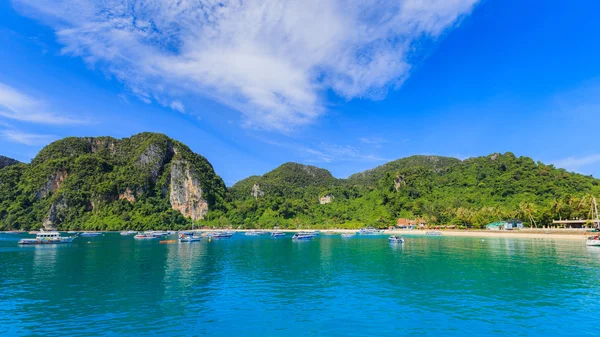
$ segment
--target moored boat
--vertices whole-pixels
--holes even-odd
[[[105,235],[101,232],[84,232],[80,234],[80,236],[85,237],[96,237]]]
[[[214,232],[216,233],[211,233],[212,238],[231,238],[234,234],[234,232]]]
[[[124,231],[120,232],[120,235],[123,236],[129,236],[138,234],[138,232],[136,231]]]
[[[314,235],[310,233],[297,233],[293,235],[292,240],[298,241],[301,240],[312,240],[314,237]]]
[[[196,242],[201,241],[201,237],[192,236],[181,234],[179,240],[179,242],[183,243],[192,242]]]
[[[351,233],[342,233],[341,236],[343,238],[348,238],[353,237],[357,234]]]
[[[145,240],[155,239],[159,239],[161,237],[159,236],[155,236],[151,233],[139,233],[133,237],[136,239]]]
[[[586,243],[587,246],[600,246],[600,236],[596,235],[597,236],[591,236],[587,238]]]
[[[370,227],[368,228],[363,228],[356,232],[356,234],[361,235],[379,235],[383,233],[383,232],[384,231],[375,229],[375,228]]]
[[[285,237],[286,235],[286,233],[282,232],[272,232],[270,236],[272,238]]]
[[[149,231],[144,234],[148,234],[153,236],[157,238],[161,238],[165,237],[169,235],[168,232],[162,231]]]
[[[388,240],[391,243],[400,243],[400,244],[404,243],[404,240],[402,236],[399,236],[393,235],[389,237]]]
[[[245,236],[260,236],[264,233],[260,231],[246,231],[245,234]]]
[[[43,230],[36,234],[36,239],[22,239],[18,241],[18,244],[25,245],[30,245],[53,244],[58,244],[71,243],[77,236],[77,235],[70,237],[61,237],[58,231],[43,231]]]
[[[430,236],[442,236],[442,233],[438,231],[429,231],[425,233],[425,235]]]

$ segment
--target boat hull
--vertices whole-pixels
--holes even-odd
[[[600,240],[587,240],[586,243],[587,246],[600,246]]]
[[[18,242],[19,245],[42,245],[61,244],[65,244],[72,243],[73,239],[53,240],[47,240],[27,239],[23,239]]]

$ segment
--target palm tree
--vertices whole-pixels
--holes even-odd
[[[531,203],[526,201],[522,201],[519,205],[519,210],[522,215],[530,219],[533,224],[537,229],[537,225],[533,217],[533,215],[535,212],[535,206]]]

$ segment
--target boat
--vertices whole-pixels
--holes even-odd
[[[383,232],[384,231],[375,229],[375,228],[370,227],[368,228],[363,228],[356,232],[356,234],[361,235],[379,235],[383,233]]]
[[[75,234],[79,232],[75,231],[69,231],[66,233],[71,234]]]
[[[425,234],[425,235],[430,236],[442,236],[442,233],[438,231],[427,231]]]
[[[286,233],[282,232],[272,232],[270,236],[271,238],[284,237],[286,236]]]
[[[55,231],[44,231],[42,230],[37,234],[35,239],[22,239],[18,241],[18,244],[25,245],[30,245],[53,244],[60,244],[71,243],[77,236],[77,235],[70,237],[61,237],[59,232]]]
[[[120,232],[120,235],[123,236],[129,236],[138,234],[138,232],[136,231],[124,231]]]
[[[600,235],[595,235],[587,238],[586,243],[587,246],[600,246]],[[598,214],[598,210],[596,201],[595,196],[593,199],[594,207],[596,215],[596,224],[597,228],[593,231],[597,231],[599,229],[598,226],[600,226],[600,218]]]
[[[145,240],[154,239],[158,239],[161,237],[157,236],[154,236],[153,233],[139,233],[134,236],[135,239]]]
[[[212,233],[212,235],[209,235],[213,238],[230,238],[232,237],[234,233],[232,232],[214,232],[216,233]]]
[[[245,234],[245,236],[260,236],[264,233],[260,231],[246,231]]]
[[[310,236],[314,237],[318,235],[318,233],[314,231],[300,231],[302,232],[298,232],[297,234],[306,236]]]
[[[316,236],[310,233],[297,233],[293,235],[292,240],[298,241],[301,240],[311,240]]]
[[[161,231],[150,231],[145,233],[153,236],[157,238],[160,238],[165,237],[169,235],[167,232]]]
[[[192,237],[195,233],[195,231],[191,230],[182,230],[184,231],[179,231],[178,234],[182,234],[188,236],[188,235],[192,235]]]
[[[351,233],[342,233],[341,236],[343,238],[348,238],[353,237],[357,234]]]
[[[600,246],[600,236],[596,235],[597,236],[591,236],[587,238],[586,243],[587,246]]]
[[[190,242],[196,242],[201,241],[201,237],[192,236],[181,234],[179,240],[179,242],[183,243]]]
[[[101,232],[84,232],[80,234],[80,236],[85,237],[96,237],[105,235]]]
[[[388,240],[391,243],[400,243],[400,244],[404,243],[404,240],[402,236],[399,236],[393,235],[389,237]]]

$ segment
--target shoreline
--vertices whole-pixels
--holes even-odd
[[[531,229],[508,231],[470,230],[407,230],[395,229],[393,230],[383,230],[382,235],[390,235],[423,236],[429,231],[442,232],[441,236],[456,237],[503,238],[556,239],[581,240],[585,240],[593,234],[581,229]],[[272,232],[274,231],[288,233],[295,233],[301,231],[311,231],[318,230],[322,232],[331,232],[336,234],[351,233],[355,233],[358,229],[279,229],[275,230],[265,229],[195,229],[194,232],[210,232],[229,231],[238,233],[251,231],[262,232]],[[0,231],[3,234],[18,234],[13,231]],[[118,233],[122,231],[98,231],[104,233]],[[19,234],[27,234],[26,232]]]

